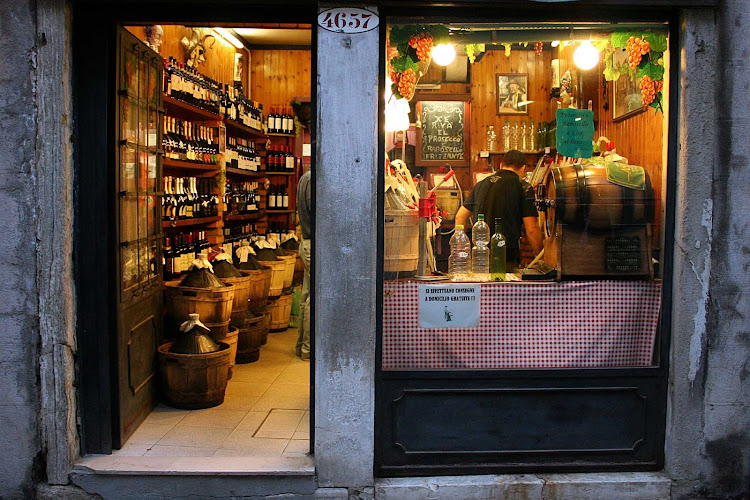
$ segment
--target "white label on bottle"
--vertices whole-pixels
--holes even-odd
[[[280,115],[275,116],[274,125],[274,129],[275,129],[277,133],[282,132],[282,119]]]
[[[474,328],[479,325],[480,311],[481,286],[477,284],[465,283],[446,285],[419,285],[419,327],[424,328]]]
[[[341,7],[324,10],[318,16],[318,25],[325,30],[333,32],[350,34],[366,32],[376,28],[379,23],[379,19],[378,15],[370,11],[364,9],[348,7]]]

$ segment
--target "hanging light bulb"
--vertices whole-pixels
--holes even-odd
[[[582,70],[589,70],[596,66],[599,61],[599,51],[592,45],[590,41],[584,41],[574,50],[573,58],[575,65]]]
[[[558,40],[556,40],[551,42],[551,45],[554,49],[554,47],[558,47],[560,45],[560,41]]]
[[[455,60],[456,54],[456,50],[453,44],[447,43],[449,44],[440,44],[435,46],[432,51],[432,60],[437,64],[442,66],[446,66],[450,64]]]

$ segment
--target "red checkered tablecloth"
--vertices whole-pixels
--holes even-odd
[[[651,365],[661,301],[661,281],[596,281],[531,283],[527,282],[487,283],[481,285],[480,322],[477,328],[456,328],[423,329],[419,325],[418,287],[430,284],[403,281],[386,281],[384,285],[383,351],[383,370],[550,368],[640,366]]]

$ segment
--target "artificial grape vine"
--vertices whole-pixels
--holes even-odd
[[[447,27],[442,25],[405,25],[391,27],[386,40],[386,50],[387,72],[392,82],[391,90],[396,97],[411,100],[414,96],[418,80],[426,71],[431,59],[432,49],[435,45],[449,42],[449,31]]]

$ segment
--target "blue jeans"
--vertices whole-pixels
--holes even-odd
[[[302,260],[304,265],[304,273],[302,289],[300,300],[300,320],[298,332],[298,338],[296,346],[296,354],[303,358],[310,358],[310,267],[311,239],[303,239],[299,247],[299,256]]]

